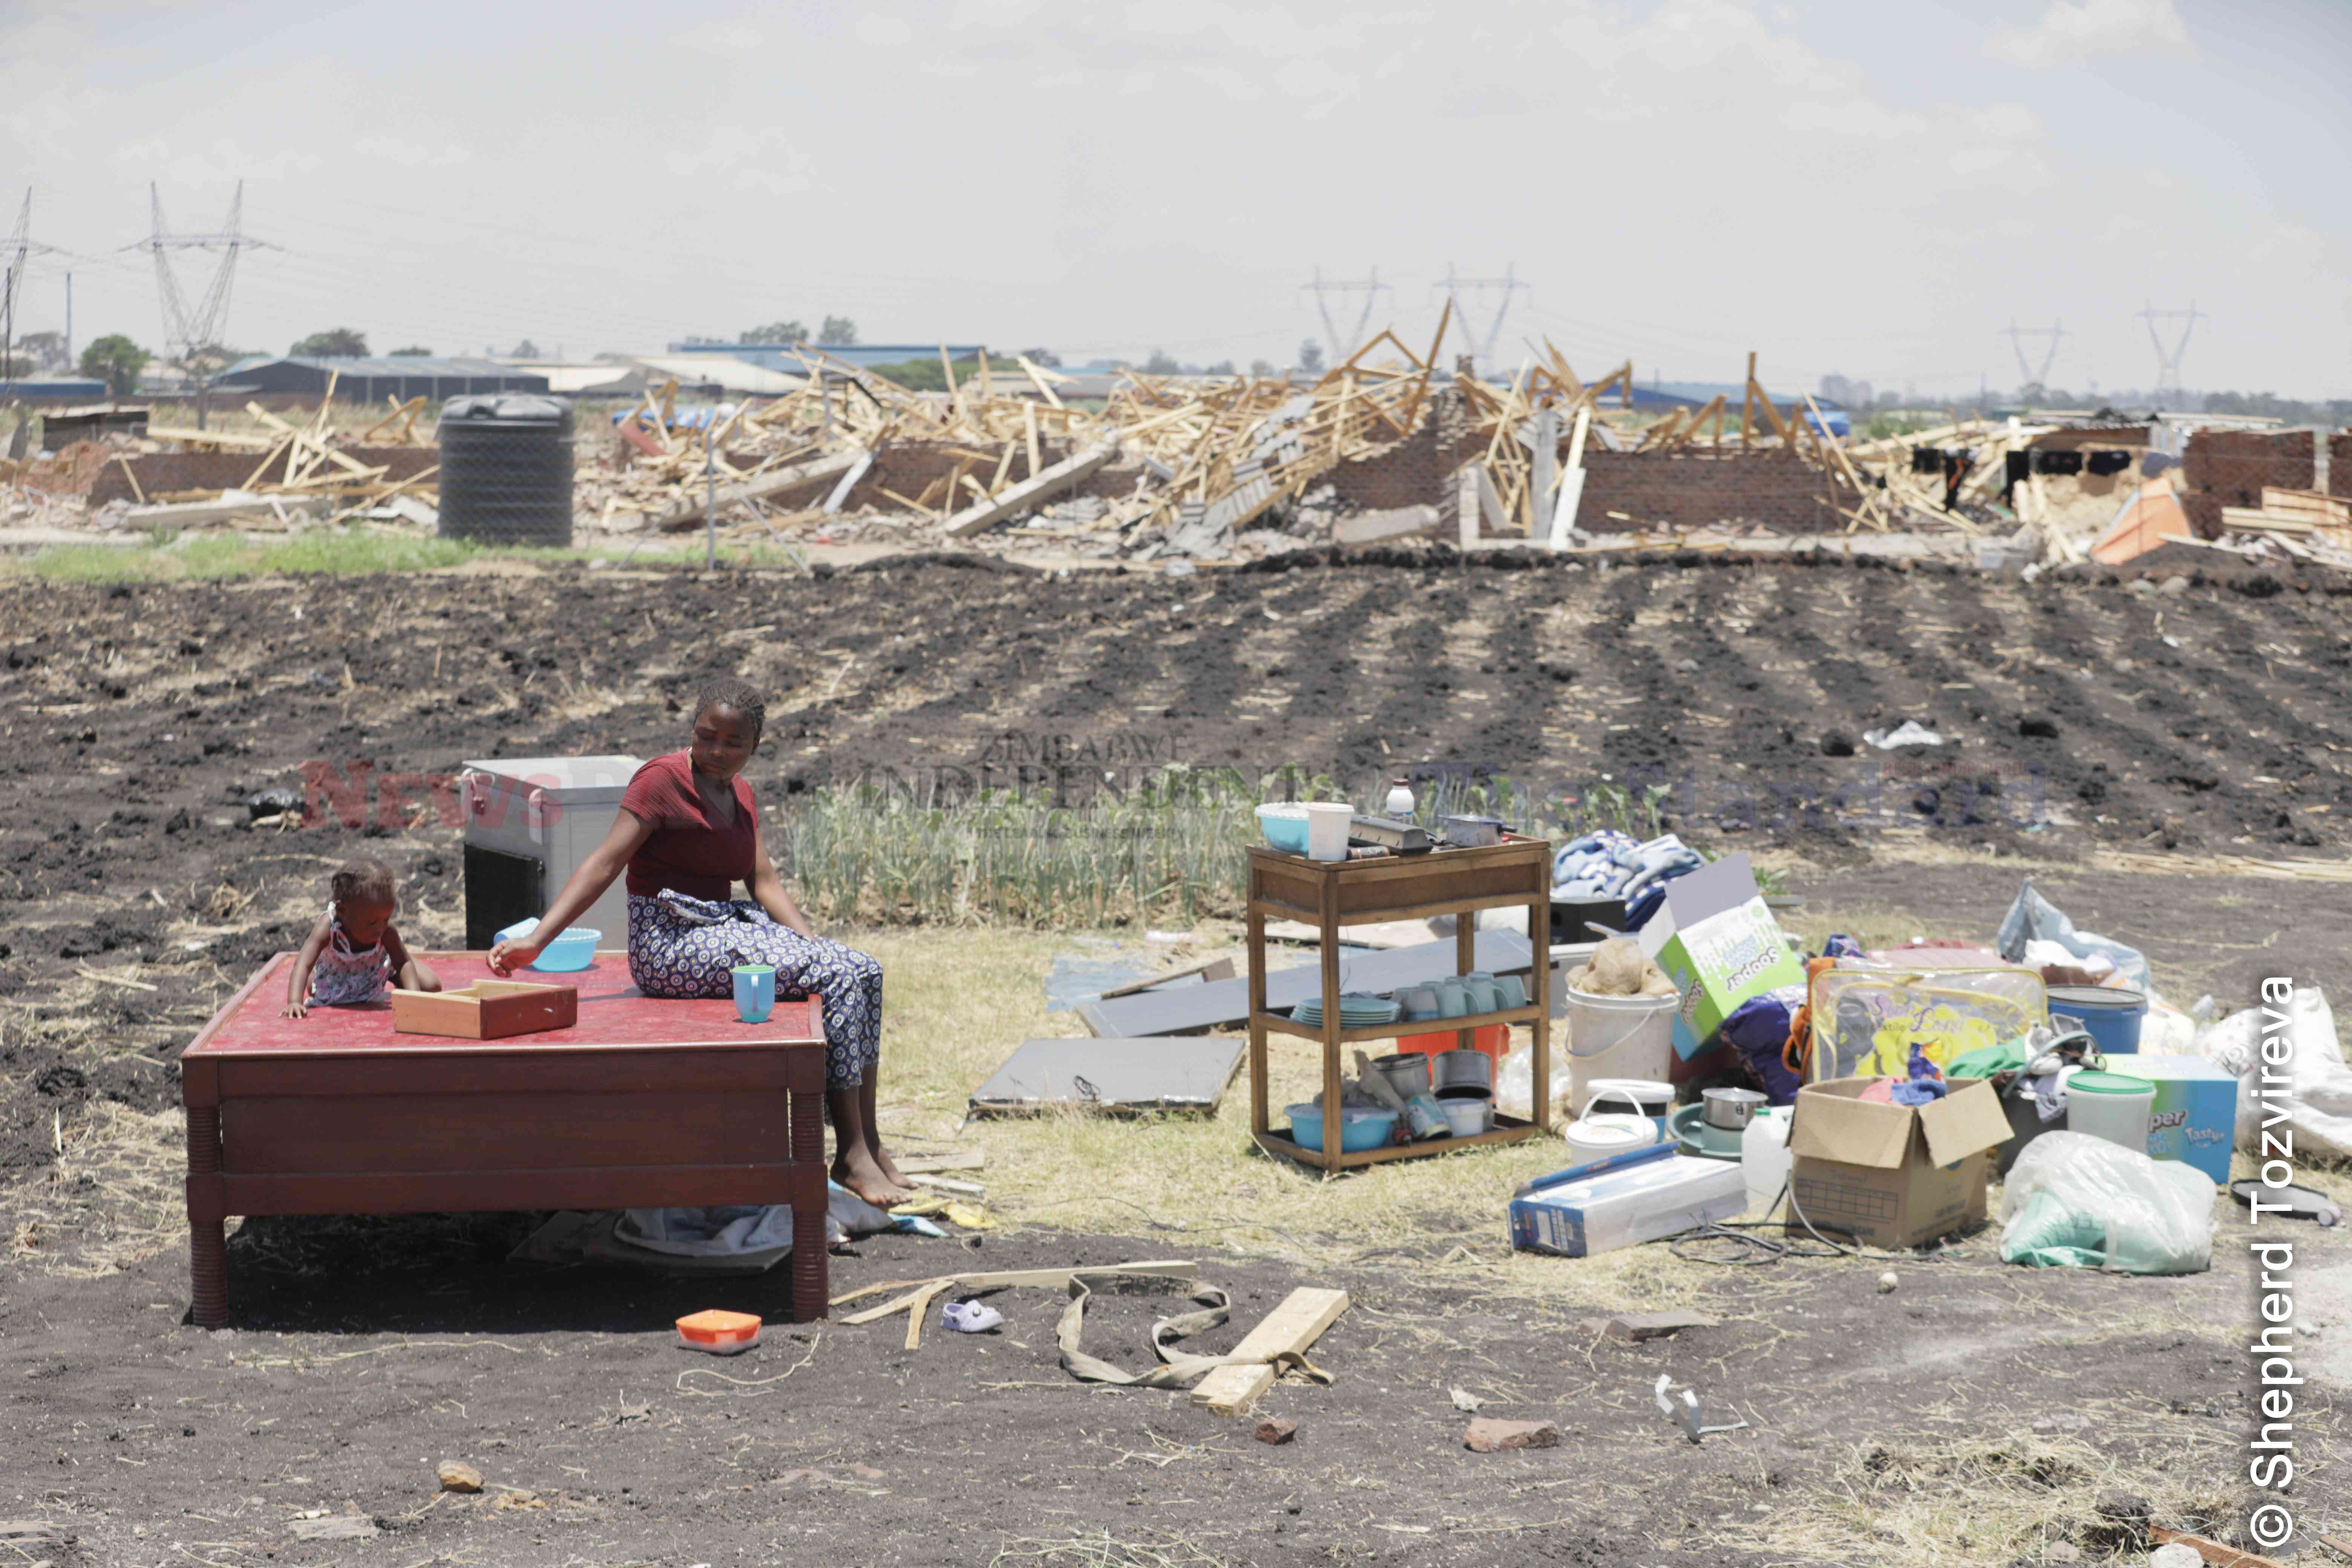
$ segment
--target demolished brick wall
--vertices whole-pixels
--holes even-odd
[[[1367,457],[1338,464],[1324,476],[1344,506],[1365,510],[1382,510],[1423,504],[1442,504],[1450,487],[1450,477],[1458,461],[1440,427],[1445,422],[1433,418],[1409,437]]]
[[[1832,504],[1825,477],[1804,462],[1779,448],[1671,453],[1617,453],[1588,441],[1582,459],[1589,474],[1577,518],[1580,529],[1597,533],[1655,525],[1689,530],[1728,522],[1761,523],[1789,532],[1838,531],[1844,526]],[[1451,517],[1454,474],[1461,463],[1484,457],[1484,447],[1470,442],[1458,449],[1445,438],[1444,420],[1433,419],[1408,437],[1366,458],[1339,464],[1326,476],[1344,506],[1375,511],[1429,503]]]
[[[2329,438],[2329,477],[2328,494],[2338,497],[2352,498],[2352,431],[2336,433]]]
[[[2202,429],[2191,432],[2183,453],[2183,472],[2190,490],[2209,495],[2217,524],[2221,506],[2260,508],[2263,486],[2310,490],[2315,477],[2315,432],[2305,431],[2268,432]]]
[[[139,485],[136,494],[121,461],[106,463],[89,489],[89,503],[94,509],[117,500],[137,504],[141,493],[151,502],[166,494],[194,490],[215,491],[247,486],[263,464],[266,453],[165,452],[125,458]],[[351,457],[370,467],[385,467],[387,481],[396,482],[412,477],[438,463],[437,449],[429,447],[341,447]],[[282,479],[285,471],[283,458],[272,460],[257,482],[268,483]]]
[[[1790,533],[1842,531],[1845,524],[1832,503],[1828,478],[1795,455],[1780,448],[1664,453],[1622,453],[1588,448],[1583,457],[1588,474],[1577,518],[1579,529],[1597,533],[1662,525],[1676,529],[1696,529],[1727,523],[1759,523]]]

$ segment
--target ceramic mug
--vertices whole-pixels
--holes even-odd
[[[1497,976],[1495,982],[1499,994],[1499,1008],[1504,1009],[1515,1009],[1528,1005],[1528,998],[1524,982],[1517,975]]]
[[[1433,987],[1438,1003],[1438,1016],[1444,1017],[1456,1017],[1467,1016],[1472,1010],[1466,988],[1460,980],[1443,981]]]
[[[1463,977],[1462,985],[1470,1004],[1469,1012],[1482,1014],[1498,1010],[1499,1003],[1496,982],[1492,977],[1472,975]]]
[[[1424,1020],[1440,1016],[1439,1003],[1435,990],[1426,987],[1412,987],[1401,990],[1396,994],[1396,999],[1402,1010],[1403,1018],[1410,1020]]]
[[[731,970],[734,995],[740,1019],[747,1023],[762,1023],[770,1017],[775,1002],[775,970],[770,965],[740,965]]]

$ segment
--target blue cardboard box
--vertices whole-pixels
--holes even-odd
[[[2147,1152],[2153,1158],[2182,1161],[2194,1166],[2220,1185],[2229,1181],[2239,1086],[2237,1079],[2203,1057],[2137,1055],[2114,1058],[2111,1070],[2155,1082],[2157,1091],[2152,1109]]]

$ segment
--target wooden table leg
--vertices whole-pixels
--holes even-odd
[[[226,1323],[226,1270],[218,1109],[215,1104],[186,1108],[188,1174],[184,1187],[191,1235],[192,1317],[198,1326],[215,1329]]]
[[[1549,903],[1548,897],[1528,906],[1532,964],[1532,1001],[1538,1012],[1532,1027],[1533,1119],[1540,1131],[1549,1133],[1553,1130],[1552,1100],[1548,1088],[1550,1080],[1549,1024],[1550,1016]]]
[[[1248,964],[1247,1004],[1249,1015],[1248,1037],[1252,1123],[1253,1133],[1263,1134],[1270,1130],[1267,1032],[1261,1019],[1266,1009],[1266,963],[1264,908],[1252,897],[1246,910],[1246,961]]]
[[[1339,938],[1339,901],[1337,879],[1327,878],[1322,884],[1318,924],[1321,990],[1323,1013],[1321,1042],[1323,1058],[1322,1147],[1318,1163],[1328,1176],[1342,1172],[1345,1125],[1339,1032],[1344,1024],[1340,1000],[1343,985]]]
[[[816,1086],[793,1088],[790,1099],[789,1156],[794,1169],[791,1321],[811,1321],[825,1317],[827,1310],[827,1191],[824,1180],[823,1108],[824,1052],[816,1052],[808,1066]],[[819,1176],[809,1181],[804,1173],[813,1169]]]

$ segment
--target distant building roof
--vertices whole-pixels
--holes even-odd
[[[9,384],[16,395],[30,399],[85,398],[103,397],[108,390],[104,380],[75,378],[46,379],[20,379]]]
[[[780,395],[799,390],[807,384],[805,376],[784,374],[763,364],[729,355],[698,353],[637,358],[634,363],[660,377],[674,376],[685,384],[715,386],[723,391],[751,395]]]
[[[261,366],[289,364],[355,377],[515,377],[519,368],[485,358],[428,356],[331,356],[256,355],[238,362],[222,374],[226,379]]]
[[[747,344],[709,344],[674,342],[667,346],[671,355],[714,355],[736,357],[772,370],[798,372],[803,367],[794,352],[796,346],[860,368],[918,360],[935,361],[940,350],[940,343],[832,345],[774,343]],[[975,361],[982,352],[982,345],[950,343],[945,346],[951,362]]]

